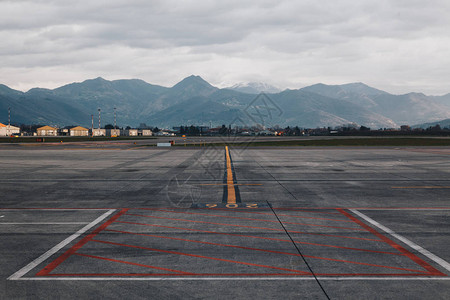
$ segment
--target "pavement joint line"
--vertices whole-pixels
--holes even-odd
[[[272,212],[287,235],[291,241],[294,247],[295,248],[312,275],[315,281],[320,288],[327,299],[331,299],[330,298],[328,294],[321,283],[320,282],[313,270],[306,259],[305,256],[297,245],[284,225],[273,209],[269,202],[267,200],[267,203]],[[273,175],[269,173],[272,177]]]
[[[349,210],[368,222],[382,230],[397,239],[401,241],[413,249],[417,251],[430,259],[448,271],[450,271],[450,265],[448,262],[432,253],[404,237],[396,233],[392,230],[381,224],[372,219],[366,215],[354,209]]]
[[[92,281],[167,281],[244,281],[242,280],[251,281],[292,281],[315,280],[313,277],[22,277],[15,280],[32,281]],[[371,277],[319,277],[316,278],[322,281],[400,281],[446,281],[450,280],[450,277]]]
[[[103,220],[116,211],[115,209],[111,209],[106,212],[73,234],[62,241],[40,256],[7,278],[7,280],[17,280],[29,272],[43,262],[56,253],[68,244],[77,238],[96,225]]]

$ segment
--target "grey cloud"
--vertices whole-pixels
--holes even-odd
[[[301,1],[182,1],[177,0],[161,1],[131,0],[65,1],[0,1],[0,58],[9,69],[54,67],[59,70],[77,65],[77,74],[81,74],[84,67],[87,73],[115,74],[153,78],[158,74],[168,73],[157,78],[168,78],[177,72],[185,74],[204,72],[218,82],[234,80],[221,69],[232,72],[236,82],[254,75],[269,79],[269,73],[280,77],[272,80],[280,85],[284,73],[289,79],[284,83],[303,82],[311,74],[333,74],[330,80],[354,79],[359,81],[368,78],[375,82],[383,84],[383,71],[390,72],[390,66],[401,66],[404,70],[396,70],[395,76],[404,76],[401,81],[417,82],[417,78],[424,82],[423,86],[430,85],[427,80],[408,71],[417,60],[423,60],[434,52],[444,65],[450,62],[442,53],[448,48],[449,19],[450,5],[448,1],[383,0],[353,1],[346,0],[324,1],[305,0]],[[448,74],[436,68],[435,62],[418,68],[427,72],[431,80],[442,82],[449,79]],[[363,72],[368,69],[379,69],[387,65],[377,73],[380,79],[375,80]],[[133,65],[127,66],[128,61],[138,61],[150,71]],[[414,45],[413,53],[405,55],[406,45]],[[439,47],[431,50],[426,43],[437,43]]]

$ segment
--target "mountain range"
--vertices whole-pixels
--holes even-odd
[[[35,88],[23,93],[0,84],[0,122],[7,122],[8,107],[11,107],[12,122],[18,124],[41,124],[62,126],[71,125],[91,126],[91,115],[94,115],[94,125],[98,123],[98,108],[101,109],[102,126],[114,123],[114,107],[117,113],[117,125],[137,127],[140,123],[161,127],[169,127],[181,125],[209,125],[218,126],[222,124],[245,125],[254,125],[258,123],[268,127],[273,125],[306,127],[339,126],[354,123],[375,129],[382,128],[395,128],[405,124],[410,125],[433,122],[450,118],[450,94],[442,96],[429,96],[419,93],[410,93],[402,95],[395,95],[373,88],[362,83],[353,83],[341,85],[332,85],[318,84],[299,89],[282,91],[265,84],[244,84],[222,89],[213,86],[198,76],[191,75],[170,88],[151,84],[138,79],[108,81],[102,78],[91,79],[78,83],[73,83],[54,89]],[[258,94],[263,90],[268,94]]]

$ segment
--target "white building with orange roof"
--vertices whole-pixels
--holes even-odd
[[[15,126],[9,125],[5,125],[1,123],[0,124],[0,136],[5,136],[20,135],[20,128]]]
[[[79,126],[77,126],[70,129],[70,136],[89,136],[89,130],[86,128]]]
[[[42,126],[44,127],[37,128],[37,135],[40,136],[57,136],[58,134],[58,129],[54,127],[48,126]]]

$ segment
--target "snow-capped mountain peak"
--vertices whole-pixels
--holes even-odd
[[[249,82],[247,83],[240,83],[236,84],[231,87],[227,88],[229,89],[245,93],[252,94],[258,94],[262,92],[269,93],[277,93],[281,91],[280,89],[274,86],[265,83],[257,82]]]

